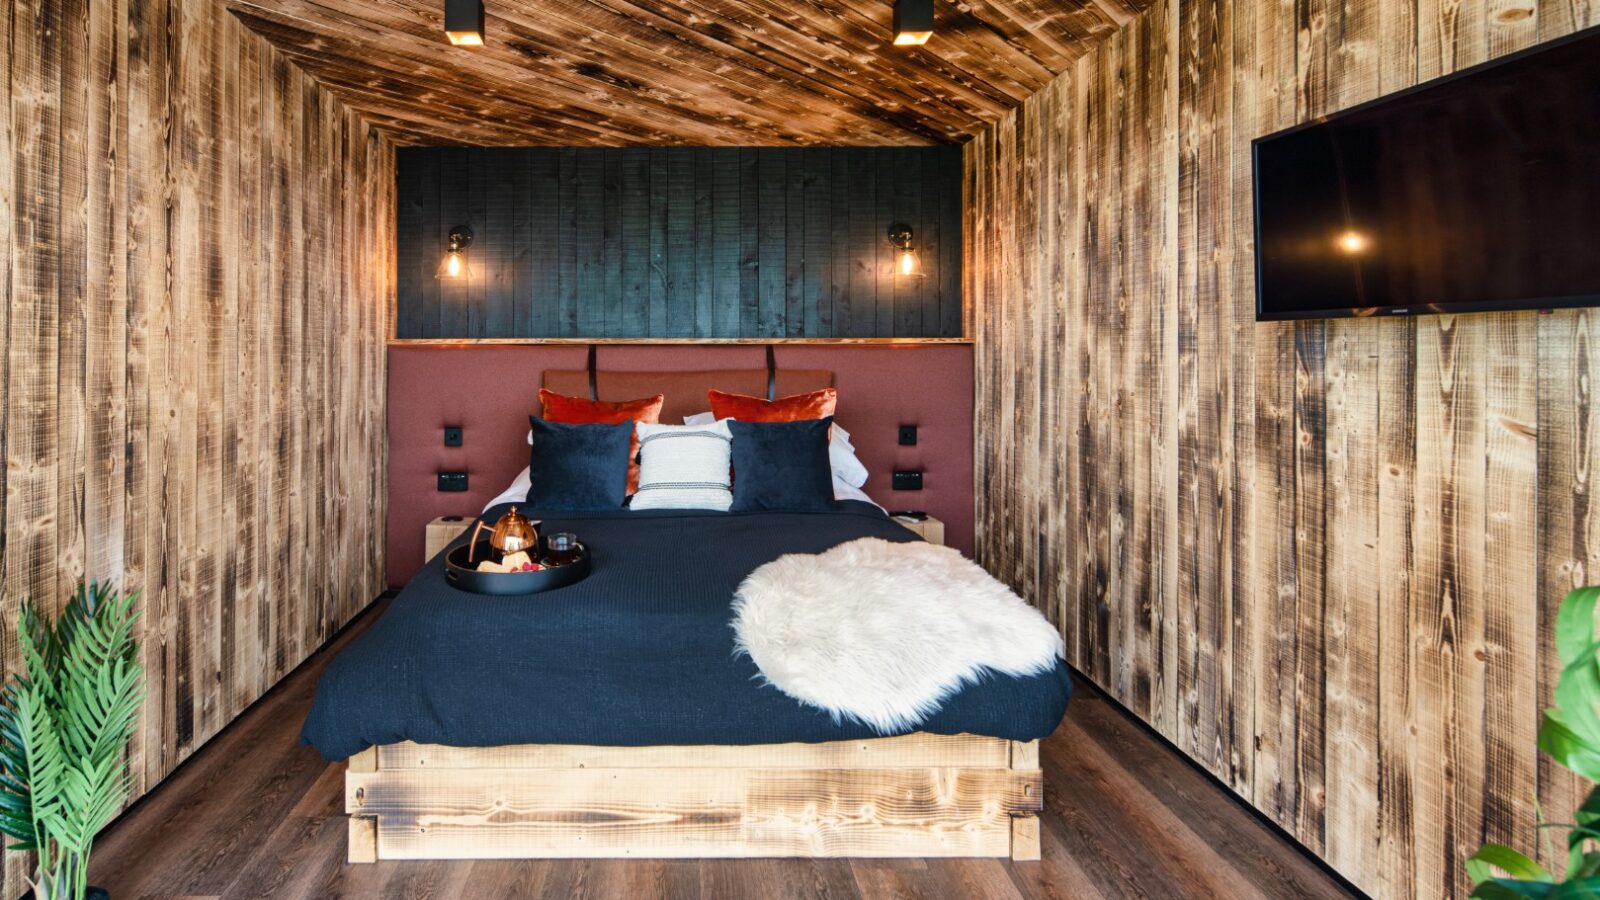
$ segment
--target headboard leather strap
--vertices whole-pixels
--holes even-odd
[[[767,372],[767,401],[776,401],[776,366],[774,345],[767,343],[765,352]]]
[[[598,401],[597,378],[597,345],[590,343],[587,349],[587,371],[589,395],[592,401]]]

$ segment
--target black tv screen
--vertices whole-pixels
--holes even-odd
[[[1254,142],[1257,319],[1271,320],[1600,305],[1600,28],[1491,63]]]

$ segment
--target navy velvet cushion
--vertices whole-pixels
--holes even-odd
[[[732,434],[732,465],[734,476],[732,512],[785,511],[798,512],[831,510],[834,502],[828,446],[832,417],[822,419],[787,422],[760,423],[728,420]]]
[[[584,511],[614,510],[622,507],[626,498],[627,477],[634,424],[632,420],[616,424],[569,424],[550,422],[530,416],[533,443],[530,465],[531,486],[526,499],[529,506],[538,509]]]

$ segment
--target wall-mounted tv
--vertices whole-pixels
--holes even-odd
[[[1255,207],[1257,319],[1270,320],[1551,308],[1600,305],[1600,28],[1591,30],[1440,79],[1314,122],[1258,139],[1253,143]]]

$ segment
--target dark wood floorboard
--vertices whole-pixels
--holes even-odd
[[[92,879],[120,898],[436,898],[440,900],[491,900],[495,898],[828,898],[927,898],[931,900],[1079,900],[1157,897],[1347,897],[1343,889],[1306,857],[1091,687],[1081,685],[1064,724],[1042,746],[1047,792],[1041,832],[1044,859],[1034,864],[1000,860],[544,860],[401,862],[346,866],[341,764],[330,765],[298,741],[299,728],[326,660],[378,614],[375,609],[273,691],[105,832],[94,850]]]

